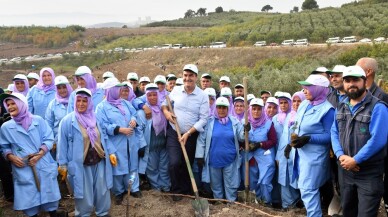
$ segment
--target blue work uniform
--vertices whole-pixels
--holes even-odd
[[[57,148],[58,149],[57,158],[60,166],[64,165],[67,166],[68,172],[67,178],[74,193],[75,201],[75,212],[76,216],[90,216],[94,208],[97,216],[103,216],[109,214],[110,204],[110,193],[109,189],[112,188],[113,183],[112,174],[112,168],[106,146],[107,139],[101,132],[101,128],[99,123],[96,123],[101,136],[101,144],[105,152],[105,158],[101,160],[98,164],[92,166],[84,165],[84,142],[79,123],[74,112],[72,112],[64,117],[60,123]]]
[[[31,88],[27,95],[28,106],[29,112],[30,112],[35,115],[37,115],[43,118],[44,119],[45,118],[46,110],[49,104],[55,97],[56,90],[50,90],[46,92],[36,87],[32,87],[34,88]]]
[[[30,126],[27,131],[19,124],[18,124],[12,119],[1,126],[0,143],[3,153],[11,153],[16,156],[23,158],[25,166],[20,168],[12,164],[13,179],[14,185],[14,210],[23,210],[27,215],[31,216],[37,214],[41,208],[45,211],[53,211],[57,209],[59,200],[61,199],[57,179],[57,163],[48,152],[39,160],[35,166],[39,183],[40,183],[40,191],[38,191],[35,181],[33,171],[31,167],[27,165],[28,155],[38,153],[43,143],[48,149],[52,148],[54,139],[52,131],[44,119],[38,116],[34,115]]]
[[[136,120],[137,115],[136,111],[130,103],[125,100],[121,100],[121,104],[125,112],[125,115],[121,114],[120,110],[104,99],[96,108],[96,116],[101,124],[102,130],[101,132],[107,140],[107,151],[108,155],[115,154],[117,158],[117,166],[113,166],[113,184],[112,193],[117,196],[123,193],[127,190],[129,185],[128,182],[131,173],[135,173],[136,177],[135,181],[132,185],[131,192],[135,192],[139,191],[138,166],[138,150],[139,148],[135,130],[131,136],[129,136],[119,133],[117,128],[123,127],[128,128],[131,120]]]
[[[166,147],[166,138],[164,130],[157,135],[156,136],[152,126],[153,120],[151,119],[146,120],[145,114],[143,110],[137,110],[138,117],[139,133],[140,148],[145,147],[145,153],[143,158],[139,158],[139,174],[146,174],[149,181],[152,187],[157,190],[162,190],[166,192],[170,190],[170,179],[168,171],[168,167],[169,161],[167,152]],[[155,146],[157,147],[151,147],[151,145]],[[157,138],[161,136],[163,138]],[[151,139],[154,138],[154,141]]]
[[[224,167],[220,168],[211,167],[210,163],[211,159],[215,157],[210,155],[210,151],[211,147],[214,127],[215,121],[219,121],[214,117],[210,117],[204,131],[200,133],[197,139],[197,143],[195,157],[198,158],[203,158],[205,163],[202,170],[202,181],[206,183],[210,183],[211,185],[214,197],[221,199],[226,198],[227,200],[234,201],[237,199],[237,190],[240,184],[241,179],[239,173],[239,168],[240,168],[242,159],[239,153],[239,141],[244,141],[244,131],[243,126],[234,116],[229,116],[229,122],[231,122],[233,132],[234,136],[234,141],[236,156],[232,163]]]

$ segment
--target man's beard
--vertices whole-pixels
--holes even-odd
[[[365,91],[366,91],[366,87],[363,87],[360,89],[356,87],[354,87],[358,90],[350,92],[349,91],[345,91],[347,96],[351,99],[357,99],[362,96]]]

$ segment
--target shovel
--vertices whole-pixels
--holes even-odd
[[[197,187],[191,167],[191,166],[186,150],[185,146],[186,145],[181,142],[180,143],[184,157],[186,164],[190,177],[193,190],[195,195],[195,199],[192,203],[193,209],[194,207],[195,215],[197,217],[208,217],[209,215],[209,205],[207,199],[201,198],[200,199]],[[180,129],[175,117],[175,123],[174,123],[178,138],[179,142],[181,139],[181,134]],[[171,102],[169,96],[165,96],[168,104],[169,111],[175,116],[174,112],[172,108]]]
[[[40,192],[40,183],[37,172],[36,167],[37,166],[30,166],[32,170],[34,178],[34,179],[38,192]],[[37,155],[38,154],[31,154],[27,156],[22,159],[24,160],[27,165],[28,163],[28,161],[33,157]]]
[[[126,217],[129,217],[129,208],[130,204],[129,206],[130,191],[132,187],[133,182],[134,183],[136,176],[136,174],[135,173],[131,173],[130,175],[130,179],[128,181],[128,188],[127,192],[128,190],[127,196],[126,211]]]

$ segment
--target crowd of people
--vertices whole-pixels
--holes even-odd
[[[89,66],[81,66],[73,73],[77,87],[74,91],[68,79],[62,75],[56,76],[54,70],[48,67],[40,69],[40,74],[33,73],[15,75],[12,82],[0,97],[2,115],[0,119],[1,177],[5,200],[13,202],[15,210],[20,210],[29,216],[38,216],[39,212],[44,211],[55,217],[61,197],[59,186],[65,182],[69,194],[74,196],[75,216],[90,216],[94,211],[97,216],[110,216],[111,196],[115,204],[120,205],[128,191],[134,197],[143,197],[141,192],[146,184],[156,191],[173,193],[172,201],[182,200],[181,194],[192,194],[193,190],[181,147],[184,143],[201,195],[231,201],[238,200],[238,191],[244,190],[246,180],[255,196],[258,203],[284,211],[304,206],[308,216],[317,217],[326,212],[334,195],[340,196],[343,216],[377,216],[382,196],[388,204],[388,193],[383,193],[388,185],[388,179],[383,179],[388,167],[385,163],[388,128],[383,126],[388,117],[388,95],[373,82],[378,68],[377,61],[372,58],[362,58],[353,66],[336,65],[331,71],[322,66],[316,69],[304,80],[299,82],[301,91],[293,93],[278,91],[272,95],[270,91],[263,90],[257,95],[244,93],[244,85],[238,83],[232,87],[228,75],[219,78],[219,90],[214,89],[213,78],[209,73],[200,74],[196,64],[186,64],[179,77],[173,74],[155,76],[153,83],[149,77],[140,77],[134,72],[128,73],[127,81],[122,82],[111,72],[104,72],[102,81],[98,84]],[[249,165],[249,180],[246,179],[245,159]],[[168,108],[171,99],[173,112]],[[176,126],[182,134],[178,136]]]

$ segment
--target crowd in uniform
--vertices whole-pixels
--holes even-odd
[[[38,216],[40,211],[47,211],[51,217],[56,216],[61,196],[58,185],[64,182],[74,197],[75,216],[90,216],[94,211],[97,216],[109,216],[112,195],[115,204],[120,205],[129,189],[133,197],[141,197],[142,183],[148,182],[153,190],[173,193],[172,200],[177,202],[183,198],[179,195],[193,193],[190,179],[180,144],[184,144],[201,194],[215,198],[237,201],[238,191],[244,189],[245,174],[244,159],[249,163],[249,187],[256,197],[256,201],[267,207],[280,208],[284,211],[298,207],[305,207],[308,216],[322,216],[322,210],[326,210],[335,193],[341,196],[342,216],[376,216],[388,179],[383,180],[384,171],[388,169],[385,163],[388,128],[383,125],[388,118],[388,96],[373,81],[378,69],[376,59],[362,58],[353,66],[336,65],[331,71],[322,66],[313,71],[305,80],[299,82],[301,91],[293,93],[278,91],[272,96],[271,92],[264,90],[256,97],[250,93],[244,98],[244,85],[236,84],[232,90],[230,78],[225,76],[220,77],[218,92],[212,86],[212,76],[207,73],[200,74],[195,64],[184,65],[181,76],[170,75],[157,75],[152,82],[148,76],[139,78],[136,72],[128,72],[127,81],[122,82],[111,72],[104,72],[102,81],[98,84],[89,66],[81,66],[73,73],[77,87],[74,91],[68,79],[62,75],[56,76],[53,69],[47,67],[40,70],[40,74],[32,73],[15,75],[12,84],[0,95],[2,118],[0,118],[1,176],[5,199],[14,203],[14,209],[23,211],[27,216]],[[167,95],[172,103],[173,111],[169,110]],[[249,148],[245,149],[245,138],[248,138]],[[180,128],[181,136],[177,135],[176,126]]]

